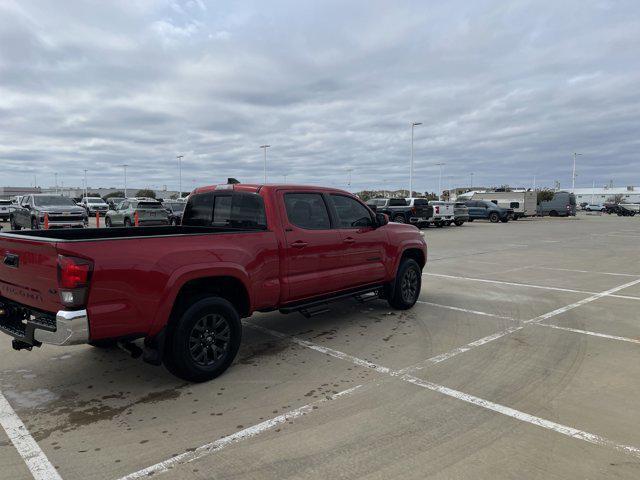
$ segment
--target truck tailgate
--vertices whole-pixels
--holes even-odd
[[[57,289],[57,251],[55,242],[31,240],[20,238],[12,238],[2,235],[0,239],[0,297],[41,310],[52,312],[60,311],[61,305]]]

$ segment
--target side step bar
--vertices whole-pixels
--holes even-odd
[[[307,318],[319,315],[331,311],[327,304],[349,298],[355,298],[358,302],[363,303],[379,299],[384,297],[384,289],[382,285],[377,285],[361,289],[353,290],[339,294],[314,300],[292,304],[280,308],[279,311],[284,314],[298,312]]]

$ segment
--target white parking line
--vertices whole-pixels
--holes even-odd
[[[592,271],[573,269],[562,268],[546,267],[538,266],[534,268],[552,271],[560,271],[580,273],[591,274],[595,274],[617,276],[636,277],[640,277],[640,275],[629,274],[623,273],[617,273],[596,271]]]
[[[20,419],[7,400],[4,395],[0,391],[0,424],[4,430],[28,468],[35,480],[62,480],[58,473]]]
[[[166,472],[179,465],[185,464],[219,451],[230,445],[255,436],[293,419],[300,417],[313,411],[319,404],[351,395],[363,386],[358,384],[357,386],[347,389],[327,397],[277,416],[255,425],[239,431],[235,433],[199,447],[192,451],[188,451],[163,461],[120,478],[119,480],[131,480],[141,478],[148,478],[154,475]]]
[[[640,448],[617,443],[598,435],[554,422],[478,397],[427,381],[411,375],[363,360],[345,353],[330,349],[325,354],[342,359],[356,359],[355,365],[375,365],[376,371],[384,372],[393,377],[414,385],[460,400],[503,415],[577,439],[594,444],[611,448],[640,458]],[[299,345],[316,345],[310,342],[292,336],[288,337],[280,332],[261,327],[261,331],[268,332],[279,338],[285,338]]]
[[[546,290],[557,291],[590,295],[594,295],[598,294],[597,292],[571,289],[522,283],[514,282],[510,282],[472,277],[467,277],[425,272],[422,274],[425,275],[466,281],[472,281],[510,286],[523,287]],[[639,301],[640,297],[624,295],[608,294],[604,296],[615,298],[634,300]]]
[[[612,335],[596,332],[566,327],[550,324],[536,322],[532,325],[537,325],[576,333],[599,337],[620,341],[628,342],[631,343],[640,344],[640,340],[626,337]]]
[[[521,283],[478,278],[472,277],[467,277],[433,273],[428,272],[424,272],[423,275],[433,276],[452,279],[462,280],[504,285],[524,287],[548,290],[559,291],[571,293],[588,294],[594,294],[597,292],[593,292],[556,287],[545,286]]]
[[[474,310],[467,309],[458,307],[440,304],[435,303],[426,301],[418,300],[417,303],[423,304],[445,309],[478,315],[508,320],[517,321],[511,317],[505,316]]]

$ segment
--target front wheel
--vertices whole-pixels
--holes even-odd
[[[392,294],[388,297],[388,302],[392,308],[403,310],[413,307],[419,297],[421,288],[422,272],[418,263],[414,260],[406,257],[400,264],[392,289]]]
[[[509,217],[503,217],[505,218],[501,218],[500,221],[504,223],[507,223],[509,221]]]
[[[500,218],[498,214],[499,213],[493,212],[489,215],[489,219],[491,223],[497,223],[500,219]]]
[[[444,224],[446,226],[450,226],[452,223],[452,221],[445,221]]]
[[[220,297],[209,297],[197,301],[184,311],[173,327],[168,336],[163,359],[166,366],[173,374],[185,380],[195,382],[202,382],[210,380],[220,375],[230,366],[238,351],[241,342],[242,328],[239,314],[230,302]]]
[[[456,226],[460,227],[461,226],[464,224],[464,221],[460,220],[455,220],[454,222]]]

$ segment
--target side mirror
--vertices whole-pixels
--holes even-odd
[[[380,227],[388,224],[389,222],[389,217],[385,214],[380,213],[376,213],[376,222],[378,227]]]

